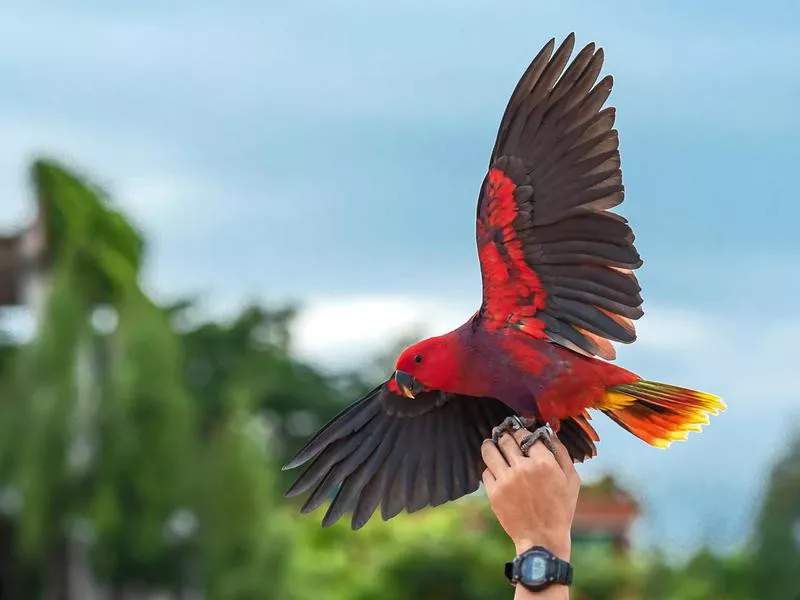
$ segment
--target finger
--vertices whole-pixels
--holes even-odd
[[[527,429],[522,429],[514,432],[515,439],[520,447],[520,452],[524,458],[526,454],[522,454],[521,443],[528,437],[532,435],[531,431]],[[534,445],[543,445],[543,440],[540,438],[534,442]],[[529,446],[527,453],[527,458],[530,457],[533,446]]]
[[[506,460],[492,440],[488,439],[481,444],[481,454],[485,464],[495,478],[499,478],[500,474],[509,469],[509,466]]]
[[[520,437],[524,437],[526,430],[524,429],[513,431],[513,434],[507,434],[502,435],[498,442],[499,447],[508,464],[512,466],[518,463],[525,458],[519,445],[519,441]],[[518,435],[523,432],[522,436]]]
[[[556,457],[552,451],[547,447],[541,439],[537,439],[534,443],[528,450],[528,457],[533,460],[547,462],[551,463],[554,467],[558,467],[559,472],[563,473],[563,469],[558,462]],[[567,475],[564,473],[565,479]]]
[[[517,443],[518,448],[523,440],[532,433],[530,430],[522,428],[513,432],[513,435]],[[521,448],[519,453],[522,454]]]
[[[560,440],[556,434],[552,438],[555,451],[554,455],[555,459],[570,482],[580,484],[579,476],[572,459],[567,449]]]
[[[481,477],[484,487],[488,490],[495,484],[496,480],[490,469],[487,468],[483,470]]]

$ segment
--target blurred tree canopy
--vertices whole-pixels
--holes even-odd
[[[228,320],[198,319],[190,301],[157,307],[140,287],[139,279],[145,248],[144,238],[101,190],[56,163],[41,160],[32,167],[37,200],[47,213],[48,267],[43,276],[49,291],[33,340],[22,343],[0,335],[0,396],[4,418],[0,422],[0,597],[14,599],[71,599],[69,578],[80,550],[85,548],[90,572],[114,599],[131,590],[159,590],[175,597],[195,589],[211,600],[365,600],[369,598],[458,600],[512,598],[501,570],[514,551],[480,496],[383,523],[375,519],[356,533],[345,522],[322,530],[319,513],[298,518],[296,506],[281,498],[288,481],[280,466],[310,433],[386,374],[395,353],[392,348],[361,373],[325,374],[291,356],[292,307],[250,306]],[[775,467],[752,551],[720,556],[704,549],[683,565],[672,564],[657,553],[624,557],[594,548],[575,548],[576,600],[635,599],[664,600],[753,598],[799,600],[800,559],[800,444]]]
[[[755,532],[754,543],[756,548],[755,579],[761,598],[765,600],[800,600],[800,435],[798,435],[791,446],[773,469]]]

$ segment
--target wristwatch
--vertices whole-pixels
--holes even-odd
[[[512,562],[505,563],[505,575],[512,584],[520,583],[526,588],[532,591],[540,591],[554,584],[561,584],[569,586],[572,582],[573,569],[569,562],[560,559],[545,548],[540,546],[536,546],[518,555]]]

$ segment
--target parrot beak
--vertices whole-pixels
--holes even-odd
[[[394,378],[399,389],[407,398],[414,399],[416,395],[425,390],[424,387],[411,375],[403,371],[395,371]]]

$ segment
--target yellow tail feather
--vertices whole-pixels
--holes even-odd
[[[641,380],[633,383],[616,386],[609,389],[597,407],[618,424],[644,441],[656,447],[665,448],[675,441],[686,440],[690,431],[701,431],[702,426],[709,423],[709,414],[717,414],[726,408],[725,404],[718,396],[666,384]]]

